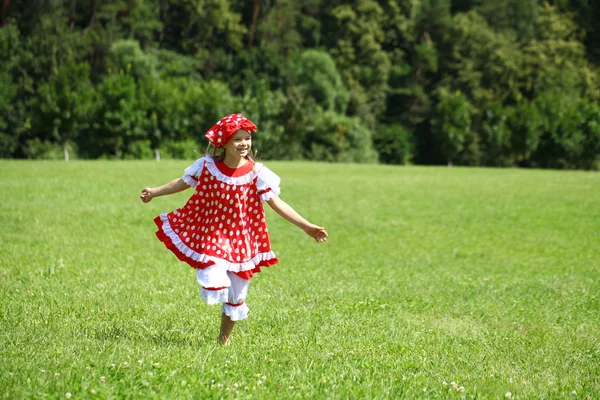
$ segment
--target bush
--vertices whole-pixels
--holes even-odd
[[[373,143],[375,148],[379,155],[379,160],[384,163],[389,164],[398,164],[403,165],[408,164],[412,161],[414,153],[414,139],[412,133],[406,128],[399,124],[394,124],[390,125],[383,125],[373,134]]]
[[[313,121],[309,121],[305,131],[303,147],[305,151],[305,157],[312,160],[334,162],[378,162],[377,152],[373,149],[371,132],[355,117],[348,117],[331,111],[327,111],[316,115]]]
[[[150,140],[138,140],[128,143],[123,159],[150,159],[154,158],[154,154]]]
[[[296,67],[298,71],[296,79],[296,83],[304,97],[312,97],[324,110],[344,113],[347,108],[349,100],[349,94],[336,67],[334,60],[327,52],[316,50],[306,50],[300,55]]]
[[[27,158],[32,159],[60,160],[64,160],[64,149],[57,143],[46,140],[43,141],[37,137],[33,139],[27,140],[23,148],[23,152]],[[70,141],[67,146],[71,159],[77,159],[77,152],[76,145]]]
[[[161,147],[161,157],[167,159],[196,159],[205,155],[205,150],[202,145],[198,144],[195,140],[191,139],[187,139],[185,140],[175,141],[171,141],[164,143]]]
[[[568,169],[581,168],[586,169],[597,168],[600,161],[600,107],[586,99],[576,98],[560,93],[547,93],[535,100],[534,103],[542,117],[541,133],[539,145],[531,157],[531,162],[534,167]]]
[[[442,87],[438,90],[439,100],[436,109],[435,116],[432,121],[432,130],[441,152],[450,164],[460,158],[460,153],[468,149],[471,128],[472,124],[471,111],[471,106],[465,95],[459,91],[451,92]]]

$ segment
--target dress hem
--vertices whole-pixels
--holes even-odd
[[[186,263],[195,269],[204,269],[211,266],[219,264],[213,260],[204,261],[196,260],[188,256],[180,250],[169,235],[164,232],[163,226],[165,222],[160,215],[153,219],[158,228],[156,235],[159,240],[181,261]],[[250,261],[254,263],[254,267],[246,270],[240,271],[231,270],[229,267],[227,269],[241,278],[247,280],[252,278],[253,274],[261,272],[261,267],[269,267],[278,263],[278,259],[274,256],[269,259],[263,259],[256,263],[257,262]],[[227,265],[236,264],[226,260],[217,259]],[[205,258],[216,258],[214,257],[203,254],[199,254]]]

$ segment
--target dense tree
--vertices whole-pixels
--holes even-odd
[[[51,134],[51,140],[60,144],[63,150],[65,160],[69,162],[69,142],[76,140],[77,136],[89,128],[89,116],[93,113],[94,101],[94,93],[89,77],[90,73],[89,64],[77,64],[62,67],[57,73],[52,75],[47,83],[41,85],[38,91],[39,96],[37,104],[38,108],[34,122],[34,127],[38,133],[37,137],[44,137],[47,131]]]
[[[600,16],[600,3],[589,0],[250,0],[31,0],[12,0],[0,4],[0,157],[112,157],[127,158],[194,157],[206,143],[203,135],[207,128],[226,113],[242,112],[259,124],[256,146],[264,157],[287,159],[305,158],[332,161],[376,161],[382,162],[598,169],[598,123],[600,32],[595,22]]]

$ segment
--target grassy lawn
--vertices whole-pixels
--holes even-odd
[[[404,167],[271,162],[266,164],[282,178],[282,198],[308,219],[327,228],[330,240],[320,245],[269,210],[267,215],[273,248],[281,262],[253,278],[247,301],[251,317],[235,326],[231,347],[216,345],[221,308],[202,303],[193,270],[176,259],[155,237],[154,216],[181,206],[192,191],[143,203],[137,198],[142,187],[160,185],[180,175],[191,162],[31,162],[3,160],[0,169],[0,397],[17,398],[387,398],[469,399],[600,398],[600,173],[532,170]]]

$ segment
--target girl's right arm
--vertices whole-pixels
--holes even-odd
[[[180,192],[190,187],[180,178],[178,178],[166,184],[156,188],[144,188],[140,196],[141,200],[145,203],[150,202],[153,198],[172,194]]]

